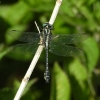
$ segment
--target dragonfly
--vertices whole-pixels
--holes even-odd
[[[8,31],[9,36],[19,41],[24,42],[23,44],[17,44],[13,46],[12,50],[13,52],[26,53],[28,52],[32,54],[36,54],[35,53],[39,45],[45,46],[44,47],[46,51],[46,68],[44,74],[44,78],[46,81],[46,83],[48,83],[50,79],[50,75],[48,63],[48,51],[57,55],[64,56],[69,56],[78,55],[81,50],[77,47],[73,46],[70,45],[72,44],[76,44],[86,39],[87,39],[87,35],[85,34],[74,34],[70,35],[66,34],[52,34],[52,32],[51,32],[54,28],[53,29],[53,25],[52,25],[47,22],[42,25],[41,33],[40,31],[40,33],[32,32],[22,32],[17,30],[13,30],[9,32]],[[18,35],[21,34],[21,35],[19,38]]]

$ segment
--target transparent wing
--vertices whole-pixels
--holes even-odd
[[[39,46],[37,42],[33,43],[35,44],[29,43],[23,44],[19,44],[12,46],[13,47],[9,50],[12,52],[19,53],[23,53],[21,54],[27,53],[34,54],[36,51],[38,47]]]
[[[82,52],[82,50],[76,47],[69,46],[62,44],[60,44],[56,42],[52,41],[50,44],[50,50],[48,50],[52,53],[57,54],[55,55],[66,56],[73,56],[81,54],[79,53]]]
[[[75,44],[84,40],[88,38],[88,35],[84,34],[74,34],[70,35],[64,34],[61,34],[57,35],[52,35],[51,41],[55,41],[59,43],[68,44]]]
[[[9,31],[8,34],[9,36],[17,40],[24,42],[33,42],[39,39],[40,39],[40,37],[39,33],[29,32],[24,32],[16,30],[11,30],[13,31]]]

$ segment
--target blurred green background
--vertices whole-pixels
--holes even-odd
[[[84,53],[80,58],[78,57],[63,57],[59,56],[49,53],[49,64],[51,76],[50,84],[46,84],[44,79],[43,78],[45,67],[45,49],[43,52],[35,68],[28,84],[25,90],[21,99],[22,100],[77,100],[100,100],[100,53],[99,55],[100,49],[100,0],[63,0],[62,4],[60,8],[59,13],[55,21],[54,26],[55,30],[53,30],[52,34],[66,34],[81,33],[85,33],[90,36],[89,37],[89,38],[81,43],[81,48],[83,49]],[[24,54],[9,53],[8,49],[10,46],[11,48],[13,43],[18,42],[15,40],[10,38],[7,34],[8,31],[11,30],[30,31],[37,32],[36,26],[35,26],[34,22],[35,20],[40,27],[41,27],[43,23],[48,22],[49,22],[50,17],[56,2],[56,0],[8,0],[10,1],[4,0],[0,0],[0,100],[13,100],[14,97],[27,70],[29,66],[34,55]]]

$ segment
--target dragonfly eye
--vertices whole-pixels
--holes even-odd
[[[46,28],[52,30],[54,29],[52,25],[47,22],[43,24],[43,28]]]
[[[43,27],[44,29],[47,25],[45,22],[43,25]]]

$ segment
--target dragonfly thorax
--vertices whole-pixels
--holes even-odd
[[[51,40],[51,36],[52,36],[51,30],[53,30],[52,24],[51,26],[48,22],[47,22],[43,24],[42,37],[43,43],[42,44],[46,47],[44,48],[48,47],[49,44]]]

